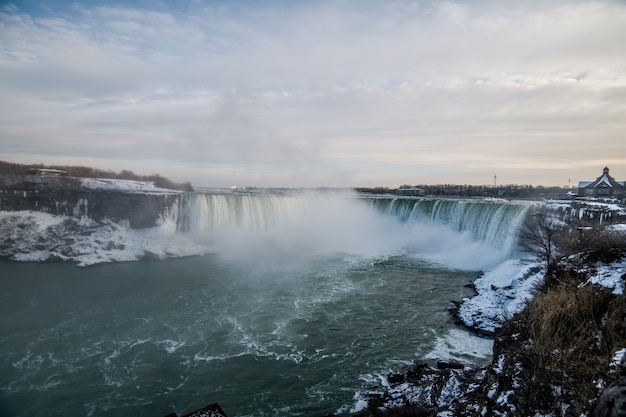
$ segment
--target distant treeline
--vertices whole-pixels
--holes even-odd
[[[46,165],[40,164],[27,165],[0,161],[0,175],[25,175],[29,169],[34,168],[59,170],[67,172],[69,176],[81,178],[103,178],[153,182],[156,187],[176,190],[189,191],[194,191],[190,182],[176,183],[158,174],[146,175],[138,175],[129,170],[123,170],[118,173],[110,170],[104,170],[81,166]]]
[[[571,190],[561,187],[552,187],[525,185],[516,185],[518,184],[495,186],[479,185],[438,184],[440,185],[403,185],[397,188],[380,187],[366,188],[356,188],[355,190],[362,193],[412,195],[474,197],[492,197],[524,199],[525,198],[561,198],[565,197],[565,193]]]

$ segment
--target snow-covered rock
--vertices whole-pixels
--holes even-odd
[[[173,190],[156,187],[153,182],[145,182],[125,180],[42,176],[0,176],[0,211],[35,211],[78,218],[85,217],[98,221],[109,218],[115,222],[127,220],[131,228],[143,228],[156,226],[160,218],[177,209],[180,192]]]
[[[464,299],[458,310],[458,318],[468,327],[487,333],[491,333],[501,326],[503,322],[522,309],[525,302],[531,298],[535,287],[542,282],[544,274],[544,268],[537,262],[521,259],[510,259],[497,266],[492,270],[488,271],[475,281],[474,285],[477,295],[473,297]]]
[[[207,253],[208,249],[194,242],[184,234],[176,233],[176,226],[171,220],[165,219],[156,227],[137,229],[131,229],[126,221],[115,222],[109,219],[96,221],[85,216],[78,218],[70,216],[61,216],[33,211],[19,211],[15,212],[0,212],[0,256],[17,261],[76,261],[80,267],[107,262],[133,261],[143,259],[163,259],[167,258],[198,255]]]
[[[180,191],[156,187],[153,182],[139,181],[113,179],[99,178],[82,178],[81,181],[83,187],[92,190],[96,190],[117,191],[133,193],[148,193],[165,194],[180,193]]]

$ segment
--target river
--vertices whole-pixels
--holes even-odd
[[[166,260],[104,264],[82,269],[71,263],[0,263],[0,414],[4,416],[164,416],[172,412],[181,415],[217,401],[229,416],[321,416],[333,413],[346,415],[362,406],[365,393],[381,387],[387,373],[415,361],[433,361],[440,357],[452,357],[470,365],[487,362],[491,341],[469,335],[452,323],[448,310],[451,301],[472,295],[466,285],[477,277],[481,269],[505,259],[500,237],[481,236],[456,226],[411,221],[381,209],[381,200],[368,203],[340,198],[308,199],[304,210],[301,201],[258,204],[265,214],[243,222],[251,209],[241,203],[225,226],[208,222],[200,212],[210,201],[202,196],[187,228],[216,249],[209,255]],[[481,222],[494,223],[493,217],[480,219],[484,214],[471,214]]]

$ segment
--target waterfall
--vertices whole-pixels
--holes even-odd
[[[392,240],[394,235],[385,225],[393,223],[356,199],[352,192],[319,192],[293,191],[244,193],[223,191],[217,192],[187,194],[181,201],[177,226],[178,230],[189,234],[196,241],[213,248],[223,256],[238,259],[261,259],[265,262],[285,262],[285,260],[311,256],[325,256],[339,254],[351,256],[374,256],[388,250],[394,250],[397,246]]]
[[[183,196],[180,203],[178,229],[182,231],[191,231],[199,233],[214,231],[221,227],[228,226],[247,232],[258,232],[270,230],[277,227],[289,218],[298,202],[293,196],[282,194],[260,193],[249,194],[243,193],[190,193]]]
[[[379,220],[364,212],[383,214],[385,219],[393,219],[404,224],[432,224],[446,227],[461,233],[467,234],[489,246],[510,253],[516,246],[516,231],[526,212],[528,204],[494,200],[431,199],[423,198],[374,196],[362,196],[358,198],[349,193],[303,193],[293,192],[271,193],[267,192],[243,193],[217,192],[213,193],[190,193],[182,196],[179,208],[178,231],[210,234],[227,230],[250,234],[279,230],[296,230],[303,233],[320,235],[322,229],[328,229],[330,239],[338,239],[338,234],[356,234]]]
[[[438,199],[384,196],[359,196],[350,192],[308,192],[295,190],[276,192],[233,192],[223,191],[190,193],[180,196],[177,229],[188,234],[197,242],[211,248],[224,257],[236,260],[249,259],[272,263],[318,256],[344,256],[351,259],[376,258],[405,254],[454,267],[477,270],[491,267],[514,254],[517,248],[517,230],[530,204],[501,201]]]
[[[517,230],[524,217],[529,205],[522,203],[515,203],[497,200],[473,200],[437,199],[394,197],[365,198],[365,200],[377,210],[388,215],[394,216],[404,223],[432,223],[445,225],[458,231],[471,233],[475,239],[483,241],[492,247],[504,250],[508,253],[515,249],[517,244]]]

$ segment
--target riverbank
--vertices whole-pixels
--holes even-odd
[[[536,271],[538,266],[529,264],[512,279],[504,279],[503,269],[493,271],[476,280],[478,295],[461,303],[457,317],[469,328],[484,334],[492,332],[494,336],[493,358],[489,365],[478,369],[441,365],[437,369],[424,363],[416,363],[388,377],[386,390],[377,392],[369,392],[366,404],[355,415],[361,417],[384,416],[500,416],[504,415],[589,416],[598,408],[607,409],[601,397],[605,389],[625,375],[624,360],[626,351],[624,282],[626,278],[626,260],[607,263],[572,256],[564,262],[559,273],[566,282],[553,288],[544,288],[538,278],[546,271]],[[479,305],[485,306],[485,317],[480,316]],[[500,306],[500,313],[493,309]]]

